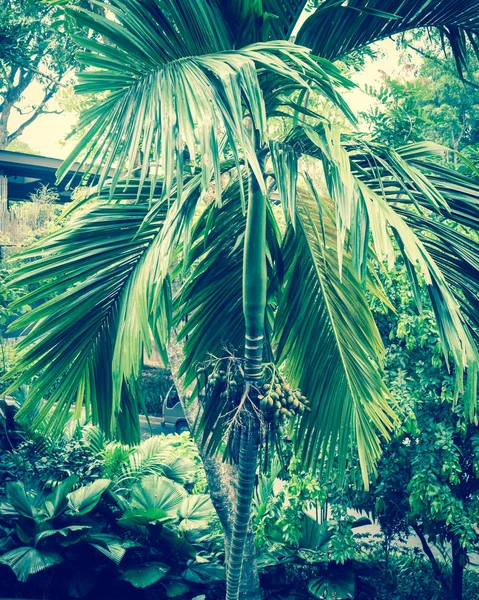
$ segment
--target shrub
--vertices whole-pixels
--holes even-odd
[[[97,427],[72,423],[55,444],[36,433],[20,444],[16,450],[8,453],[11,463],[7,471],[10,478],[15,475],[22,480],[6,482],[7,497],[0,507],[0,564],[0,573],[9,592],[27,596],[41,588],[46,598],[78,597],[111,594],[127,598],[142,597],[142,590],[153,586],[158,597],[189,598],[208,589],[221,597],[224,573],[221,529],[208,495],[191,492],[202,480],[197,451],[188,434],[153,437],[133,449],[114,443],[106,444]],[[70,476],[74,469],[82,476]]]

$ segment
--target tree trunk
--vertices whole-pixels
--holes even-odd
[[[263,375],[264,322],[265,315],[267,279],[266,264],[266,200],[255,176],[251,173],[244,248],[243,283],[243,307],[245,318],[245,385],[243,406],[239,408],[238,425],[240,440],[240,450],[237,464],[225,465],[221,460],[206,456],[200,451],[212,500],[224,529],[225,543],[227,600],[260,600],[259,579],[256,564],[254,538],[251,528],[251,509],[254,490],[259,449],[259,428],[257,391],[255,385],[259,383]],[[191,430],[199,409],[197,401],[194,408],[182,400],[182,405]],[[182,389],[181,381],[175,380],[178,390]],[[264,160],[260,157],[260,166]]]
[[[5,150],[9,143],[8,127],[8,123],[11,113],[13,106],[13,101],[6,98],[3,101],[0,105],[0,150]]]
[[[228,564],[233,533],[234,518],[238,485],[238,466],[224,461],[220,458],[214,458],[202,452],[200,443],[198,443],[198,449],[205,471],[209,494],[222,526],[224,534],[225,558]],[[254,537],[250,527],[246,537],[243,553],[244,559],[242,571],[242,576],[239,586],[239,595],[240,599],[260,600],[259,578],[256,566]],[[177,375],[181,352],[181,347],[173,341],[170,347],[169,357],[172,374],[187,421],[192,432],[199,409],[199,405],[197,401],[190,403],[184,394],[179,391],[184,389],[181,381]]]
[[[240,445],[238,465],[238,480],[233,533],[230,552],[227,563],[227,583],[226,600],[255,600],[259,598],[259,586],[254,553],[247,545],[247,540],[252,537],[250,520],[259,450],[259,416],[257,390],[263,376],[264,325],[267,291],[266,246],[266,200],[262,192],[260,183],[252,172],[250,178],[247,216],[244,245],[243,270],[243,308],[245,319],[245,390],[238,416],[238,426],[240,438]],[[264,159],[261,152],[258,157],[262,169]]]
[[[8,144],[8,133],[6,127],[6,125],[4,124],[2,119],[0,119],[0,150],[5,150]]]
[[[235,514],[230,550],[227,560],[227,587],[226,600],[252,600],[258,598],[257,576],[251,580],[255,570],[255,557],[250,555],[246,561],[246,542],[248,538],[254,539],[250,528],[251,507],[255,484],[258,453],[258,440],[259,430],[255,414],[250,414],[242,417],[249,420],[241,425],[241,434]]]
[[[450,592],[451,588],[436,559],[431,549],[421,528],[419,524],[412,524],[412,527],[421,542],[422,547],[424,552],[428,558],[431,564],[436,579],[440,582],[442,586],[445,591]]]
[[[453,539],[451,544],[452,552],[452,589],[454,600],[463,600],[463,577],[466,560],[466,554],[464,550],[456,539]]]

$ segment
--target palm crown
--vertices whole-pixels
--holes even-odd
[[[478,27],[470,12],[478,2],[435,2],[436,12],[425,2],[386,3],[375,1],[323,2],[298,31],[297,44],[287,42],[305,2],[184,0],[110,0],[103,17],[74,6],[67,10],[99,36],[76,38],[86,51],[79,54],[88,68],[79,74],[78,91],[98,94],[98,101],[82,115],[80,125],[88,130],[59,173],[63,177],[74,161],[101,177],[86,208],[79,202],[65,226],[23,254],[28,260],[15,274],[14,284],[43,283],[22,300],[38,306],[16,321],[15,328],[35,324],[20,345],[22,358],[13,373],[16,386],[36,377],[19,418],[32,412],[46,389],[54,389],[36,419],[49,418],[50,431],[60,430],[75,404],[78,415],[83,406],[107,433],[131,442],[138,438],[138,406],[142,403],[140,377],[144,350],[151,351],[152,338],[167,362],[170,327],[180,323],[179,338],[185,340],[182,373],[186,388],[195,381],[197,367],[212,355],[221,356],[227,347],[245,359],[245,386],[256,408],[263,361],[280,367],[292,386],[299,388],[312,402],[295,425],[296,447],[306,466],[314,467],[330,450],[345,458],[349,445],[356,447],[366,482],[380,453],[380,436],[387,437],[394,424],[393,402],[383,381],[383,346],[366,297],[371,293],[387,304],[373,265],[390,265],[399,254],[407,267],[418,302],[420,285],[425,285],[435,313],[445,355],[455,374],[457,390],[471,419],[476,413],[479,254],[477,242],[463,230],[479,228],[479,192],[474,182],[437,162],[444,149],[426,142],[394,150],[375,145],[354,132],[342,130],[308,104],[311,93],[326,97],[349,121],[355,120],[339,92],[352,84],[328,60],[387,35],[417,26],[437,26],[449,37],[460,67],[465,65],[466,38],[473,39]],[[209,450],[217,450],[228,427],[229,396],[205,404],[199,429]],[[278,115],[289,121],[286,135],[268,139],[268,120]],[[182,286],[172,299],[171,267]],[[280,220],[270,192],[276,190],[283,211]],[[325,190],[319,191],[318,164],[324,176]]]

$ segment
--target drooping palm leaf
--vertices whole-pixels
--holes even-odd
[[[299,387],[311,402],[311,411],[303,413],[296,436],[296,446],[305,466],[314,468],[329,454],[338,450],[338,456],[345,460],[349,443],[353,440],[357,446],[365,483],[380,453],[380,435],[387,437],[394,419],[394,414],[389,404],[390,397],[384,383],[381,363],[384,350],[362,284],[355,275],[350,256],[343,255],[342,279],[340,276],[335,227],[331,221],[320,209],[314,198],[301,195],[297,201],[297,225],[295,233],[290,229],[284,242],[285,288],[278,308],[275,326],[278,362],[284,364],[292,384]]]
[[[293,131],[290,137],[291,142],[297,137],[304,152],[321,159],[334,178],[326,178],[330,193],[336,201],[339,217],[349,210],[351,215],[360,217],[351,218],[346,228],[350,231],[352,247],[361,250],[360,260],[367,259],[366,241],[371,232],[377,257],[392,264],[395,259],[395,252],[391,238],[395,240],[404,259],[415,291],[418,285],[416,269],[422,274],[434,310],[446,360],[453,360],[457,395],[462,394],[467,413],[472,417],[476,414],[476,384],[479,357],[469,329],[459,308],[464,302],[461,286],[451,286],[452,280],[445,275],[436,261],[439,249],[445,254],[438,259],[447,262],[450,249],[446,243],[434,246],[434,257],[428,250],[429,245],[415,232],[413,215],[423,212],[445,216],[453,220],[459,210],[459,222],[477,229],[479,212],[478,198],[472,182],[454,172],[439,166],[427,159],[436,158],[444,149],[436,145],[423,143],[393,151],[347,135],[341,146],[341,161],[335,160],[325,143],[324,126],[314,129],[303,126],[302,131]],[[471,264],[471,252],[464,244],[456,244],[455,248],[464,264]],[[414,205],[410,220],[394,208],[398,204]],[[466,312],[473,310],[477,302],[471,295],[466,275],[462,288],[469,288],[468,297],[472,302]],[[346,199],[342,190],[346,185],[349,193]],[[357,272],[359,260],[353,256]],[[345,156],[349,161],[345,166]],[[424,229],[422,221],[420,232]],[[344,205],[341,213],[341,201]],[[462,187],[462,179],[466,180]]]
[[[314,53],[330,60],[335,60],[353,51],[395,34],[418,28],[438,28],[443,35],[449,39],[460,74],[467,68],[467,41],[471,42],[473,47],[477,48],[479,29],[479,0],[471,0],[405,0],[398,2],[394,0],[349,0],[342,2],[335,0],[325,0],[305,22],[298,33],[296,42],[312,49]]]
[[[115,203],[99,205],[77,215],[69,224],[26,252],[23,257],[30,260],[15,273],[15,281],[27,285],[43,283],[24,297],[21,301],[39,305],[18,320],[15,327],[20,328],[35,324],[19,345],[22,363],[12,371],[16,386],[34,377],[27,400],[18,416],[27,416],[41,402],[43,394],[50,390],[50,397],[36,417],[37,424],[48,419],[47,432],[60,431],[70,414],[71,404],[76,403],[78,417],[82,405],[109,436],[116,434],[127,442],[135,441],[139,437],[138,408],[141,396],[132,376],[141,369],[143,349],[151,346],[150,335],[154,336],[160,351],[164,348],[168,338],[169,305],[167,280],[157,282],[159,293],[150,284],[155,271],[150,269],[150,259],[155,265],[162,262],[160,239],[167,208],[166,203],[146,228],[140,230],[148,211],[148,204]],[[121,345],[115,354],[118,339]]]
[[[150,172],[150,159],[155,164],[150,186],[155,187],[157,169],[161,166],[164,176],[163,194],[169,194],[176,174],[181,189],[185,155],[191,163],[197,160],[203,171],[203,188],[206,189],[212,175],[218,197],[221,190],[219,175],[220,140],[224,135],[238,165],[241,157],[248,163],[262,184],[262,178],[248,125],[244,120],[244,108],[249,113],[262,141],[266,138],[266,113],[258,74],[264,70],[274,74],[277,88],[291,82],[303,87],[313,84],[350,116],[350,111],[335,90],[334,85],[349,84],[331,64],[311,57],[309,50],[285,41],[259,43],[236,49],[221,11],[213,2],[185,0],[113,0],[104,6],[106,15],[113,13],[116,20],[73,6],[68,10],[82,25],[90,28],[104,39],[103,43],[85,37],[75,40],[88,51],[78,56],[90,68],[80,73],[77,91],[98,94],[100,99],[82,115],[78,127],[90,129],[59,170],[60,178],[65,175],[79,155],[87,173],[92,173],[99,161],[100,188],[114,165],[116,169],[111,187],[112,192],[124,166],[129,178],[137,166],[141,154],[140,190]]]
[[[455,292],[455,297],[457,301],[469,327],[470,333],[478,346],[479,342],[478,332],[479,328],[479,243],[475,240],[447,224],[441,223],[427,214],[419,215],[414,212],[397,208],[396,210],[415,232],[419,239],[440,269],[446,281]]]

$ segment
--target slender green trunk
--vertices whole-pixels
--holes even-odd
[[[264,327],[267,285],[266,254],[266,200],[254,175],[251,174],[250,189],[244,247],[243,272],[243,308],[245,319],[245,374],[247,383],[255,383],[262,378],[262,369],[264,338]]]
[[[253,173],[250,180],[250,186],[244,248],[243,281],[243,307],[245,319],[245,394],[254,404],[257,400],[255,386],[262,378],[262,371],[267,278],[266,265],[266,200]],[[250,533],[250,523],[251,509],[258,459],[259,435],[259,423],[258,416],[252,405],[246,403],[239,418],[240,428],[240,445],[238,467],[238,484],[233,532],[227,566],[227,600],[256,600],[259,596],[258,578],[254,568],[243,569],[246,541]],[[248,556],[248,561],[254,560],[253,556]],[[245,581],[245,577],[255,580]]]
[[[257,429],[253,423],[245,424],[242,429],[240,446],[238,486],[236,498],[236,506],[233,530],[227,566],[227,591],[226,596],[227,600],[237,600],[241,597],[245,598],[252,597],[249,591],[249,582],[242,582],[244,576],[243,567],[245,544],[250,524],[251,506],[255,483],[258,448]],[[251,589],[253,594],[258,590]]]

